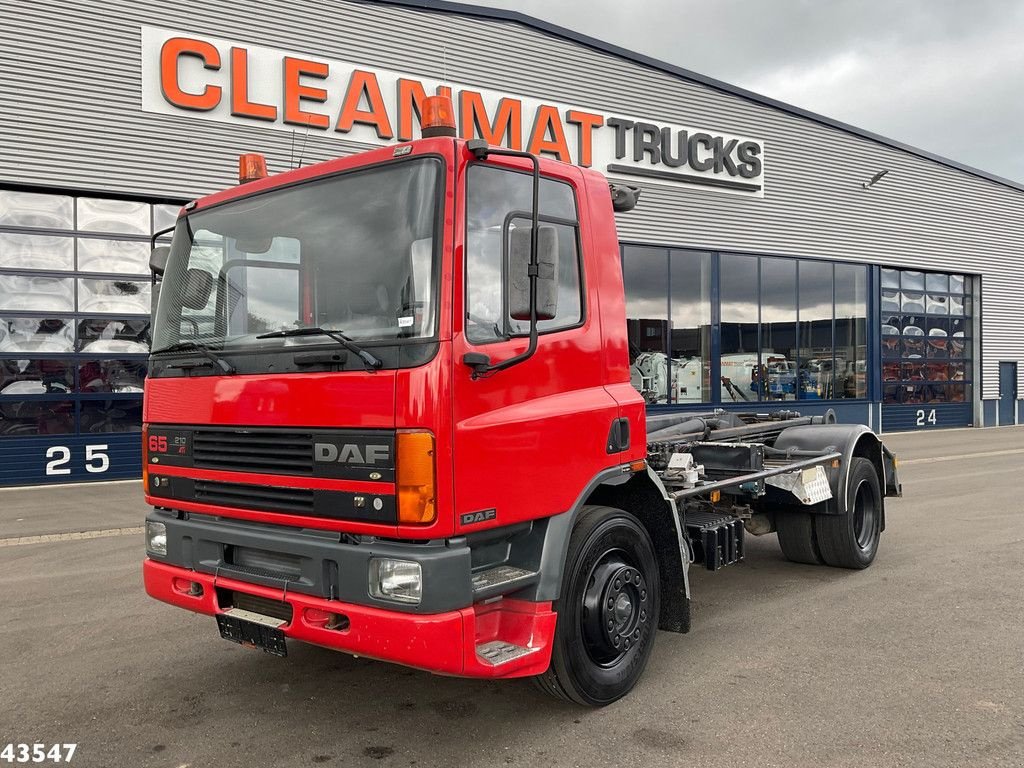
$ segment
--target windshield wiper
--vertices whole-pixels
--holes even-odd
[[[369,369],[378,369],[383,365],[382,361],[358,345],[341,331],[316,327],[302,327],[271,332],[257,335],[256,339],[277,338],[283,338],[301,336],[323,335],[333,339],[360,358]]]
[[[170,352],[187,351],[193,351],[197,352],[211,361],[226,374],[233,374],[237,373],[237,369],[229,362],[216,354],[207,345],[194,341],[180,341],[163,348],[156,350],[152,350],[150,354],[157,354]]]

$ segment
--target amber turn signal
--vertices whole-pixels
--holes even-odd
[[[149,473],[148,466],[149,462],[148,441],[148,437],[149,425],[145,423],[142,426],[142,449],[141,453],[142,463],[142,481],[144,493],[148,494],[149,484]]]
[[[434,436],[428,431],[411,430],[397,432],[396,481],[398,500],[398,524],[425,524],[433,522],[437,517],[435,490],[436,469]]]

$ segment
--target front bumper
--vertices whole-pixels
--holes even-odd
[[[505,598],[437,614],[411,614],[307,596],[195,571],[146,559],[143,569],[145,588],[150,597],[196,612],[214,616],[225,611],[218,603],[217,589],[230,590],[291,604],[292,620],[281,628],[286,637],[356,655],[404,665],[442,674],[487,678],[505,678],[536,675],[545,671],[549,664],[556,617],[549,603],[536,603]],[[477,652],[479,647],[499,640],[531,651],[506,663],[492,664]],[[344,629],[330,629],[322,613],[342,614],[349,621]],[[196,590],[193,584],[201,585],[201,594]]]
[[[146,519],[166,525],[167,555],[149,555],[143,567],[146,590],[152,597],[202,614],[216,615],[230,609],[230,592],[289,603],[292,620],[281,629],[287,637],[351,653],[444,674],[497,678],[539,674],[548,668],[556,616],[547,602],[473,590],[471,549],[463,538],[426,542],[380,541],[340,541],[338,534],[313,530],[276,527],[197,515],[185,518],[155,510]],[[373,557],[388,557],[420,563],[423,577],[422,600],[417,604],[402,604],[375,598],[368,593],[369,562]],[[240,563],[242,552],[261,554],[260,568]],[[510,658],[494,653],[494,646],[507,644],[518,649]],[[329,628],[327,614],[344,616],[344,629]]]

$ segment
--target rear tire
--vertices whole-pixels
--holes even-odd
[[[557,621],[549,670],[534,679],[535,685],[546,694],[585,706],[605,706],[624,696],[634,687],[649,659],[659,621],[660,597],[658,565],[652,542],[645,528],[632,515],[611,507],[586,506],[575,522],[568,548],[560,596],[556,604]]]
[[[851,460],[848,482],[847,513],[841,516],[827,515],[819,516],[815,522],[815,532],[819,550],[825,563],[831,566],[855,569],[863,569],[869,566],[877,553],[881,529],[882,499],[879,477],[874,465],[868,458],[856,457]]]
[[[810,513],[797,511],[780,511],[775,513],[775,521],[779,543],[785,557],[793,562],[815,565],[823,563],[815,535],[815,521]]]

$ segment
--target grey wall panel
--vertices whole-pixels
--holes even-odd
[[[233,183],[239,152],[266,152],[272,171],[286,170],[293,156],[293,135],[283,131],[141,112],[140,25],[150,25],[253,43],[452,81],[616,113],[758,137],[765,142],[766,196],[758,199],[687,188],[648,185],[637,210],[618,216],[621,237],[628,241],[833,258],[983,274],[984,309],[983,397],[998,396],[997,361],[1024,359],[1020,317],[1024,288],[1016,267],[1024,252],[1024,193],[936,162],[515,23],[366,3],[232,0],[177,4],[140,0],[39,0],[29,3],[0,0],[4,28],[0,57],[0,183],[33,184],[187,199]],[[294,137],[308,163],[361,150],[359,144],[299,129]],[[860,184],[882,168],[891,171],[877,186],[865,191]]]

